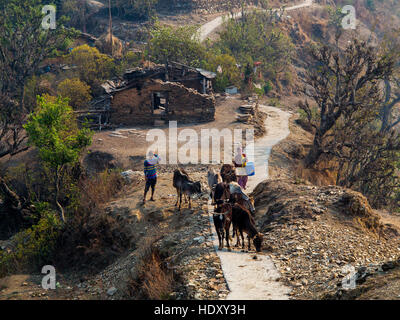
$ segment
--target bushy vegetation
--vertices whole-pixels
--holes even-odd
[[[90,91],[90,87],[86,84],[78,79],[74,78],[70,79],[66,79],[59,84],[57,89],[57,93],[61,96],[69,99],[69,104],[75,109],[79,109],[86,106],[91,99]]]
[[[211,52],[208,52],[205,60],[203,63],[203,68],[207,70],[213,70],[217,75],[214,84],[214,88],[217,92],[224,91],[227,86],[233,85],[240,86],[241,81],[240,72],[237,62],[235,58],[227,54],[222,54]]]
[[[233,56],[243,68],[248,65],[252,67],[255,62],[261,62],[262,73],[265,78],[271,81],[277,81],[278,75],[290,65],[293,48],[291,41],[278,27],[275,13],[269,11],[243,10],[243,16],[238,19],[230,18],[224,24],[223,29],[219,34],[220,38],[215,45],[221,52]]]
[[[0,7],[2,11],[0,18],[0,43],[1,47],[0,62],[0,136],[2,140],[0,151],[0,157],[20,152],[25,149],[24,144],[25,139],[22,128],[23,122],[23,115],[31,111],[34,106],[25,103],[24,98],[25,86],[28,80],[38,71],[40,63],[46,58],[60,54],[63,49],[67,39],[75,34],[62,27],[63,20],[60,16],[58,28],[46,30],[40,27],[43,19],[42,9],[44,4],[49,4],[39,0],[0,0]]]
[[[44,265],[54,263],[55,250],[59,236],[60,236],[62,227],[56,213],[45,203],[37,203],[36,206],[40,215],[40,219],[38,223],[30,227],[15,235],[12,240],[13,248],[10,252],[0,250],[0,277],[12,272],[20,271],[39,271]]]
[[[97,48],[86,45],[82,45],[73,49],[70,54],[66,57],[66,61],[72,65],[77,67],[77,73],[79,76],[80,80],[85,82],[91,86],[96,83],[105,79],[109,79],[113,73],[115,67],[112,59],[107,55],[101,53]]]
[[[156,22],[150,33],[149,53],[152,61],[159,63],[166,63],[169,61],[177,62],[195,67],[199,67],[206,54],[206,50],[200,43],[196,35],[196,27],[176,27],[161,25],[160,23]]]
[[[77,123],[76,118],[71,107],[68,104],[68,100],[59,97],[55,98],[48,96],[38,97],[38,107],[35,113],[31,114],[28,121],[24,126],[29,138],[29,143],[38,148],[40,157],[44,165],[49,167],[52,172],[54,184],[54,203],[59,210],[61,222],[65,222],[64,210],[58,200],[63,171],[69,166],[76,164],[84,148],[91,144],[91,131],[85,128],[79,129]]]
[[[138,260],[137,272],[131,274],[128,284],[128,294],[134,299],[166,300],[171,298],[171,294],[176,290],[178,277],[173,270],[167,268],[164,259],[167,258],[162,256],[155,244],[163,235],[154,230],[152,230],[149,235],[143,238],[140,243],[137,250]],[[152,231],[154,235],[151,234]]]
[[[154,9],[159,0],[116,0],[112,2],[112,11],[120,17],[140,19],[147,19],[154,13]]]
[[[235,85],[240,87],[256,80],[253,71],[254,63],[259,62],[263,79],[267,86],[265,91],[264,85],[257,91],[268,92],[273,88],[273,83],[279,81],[279,77],[290,64],[293,48],[290,39],[281,31],[277,25],[276,15],[270,11],[262,11],[243,8],[243,17],[239,19],[229,18],[224,24],[218,40],[214,44],[207,46],[202,45],[197,37],[196,28],[192,27],[176,27],[161,25],[158,21],[150,31],[150,38],[148,50],[152,61],[159,63],[165,63],[173,61],[196,67],[200,67],[218,73],[214,83],[214,88],[218,91],[223,91],[228,85]],[[253,90],[253,86],[248,86],[249,91]],[[283,80],[289,82],[287,75]]]
[[[77,168],[68,171],[64,177],[64,182],[60,190],[60,197],[65,206],[66,214],[69,218],[65,224],[61,223],[58,213],[53,209],[51,192],[52,186],[46,183],[46,179],[50,179],[50,173],[44,167],[30,168],[24,167],[15,172],[9,172],[15,182],[11,184],[18,189],[16,184],[23,183],[23,188],[28,187],[22,194],[27,193],[35,210],[25,217],[29,226],[14,235],[10,240],[11,244],[10,248],[3,251],[0,248],[0,277],[10,273],[21,272],[39,272],[43,265],[48,264],[57,265],[58,270],[79,270],[97,271],[111,263],[124,250],[131,245],[132,234],[128,226],[122,225],[112,217],[100,209],[102,204],[110,200],[125,185],[119,171],[106,171],[90,178],[80,174],[76,174]]]

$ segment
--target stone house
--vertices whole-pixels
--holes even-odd
[[[177,63],[170,63],[167,65],[156,65],[150,68],[144,69],[139,68],[128,70],[124,75],[124,84],[117,88],[104,87],[112,95],[111,104],[111,115],[110,120],[112,124],[119,125],[132,125],[143,124],[152,125],[159,122],[163,122],[175,120],[181,123],[192,123],[205,122],[214,120],[215,110],[215,100],[212,91],[212,79],[216,76],[215,73],[200,69],[193,68]]]

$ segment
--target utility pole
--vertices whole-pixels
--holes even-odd
[[[108,1],[109,5],[109,33],[110,39],[109,39],[110,41],[111,55],[113,58],[113,43],[112,26],[112,22],[111,5],[111,0]]]

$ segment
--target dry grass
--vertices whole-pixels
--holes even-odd
[[[158,254],[153,251],[149,259],[143,267],[142,271],[144,280],[142,289],[145,296],[149,299],[155,300],[166,299],[173,290],[174,288],[174,276],[172,272],[161,267],[162,262]]]
[[[116,171],[109,172],[105,170],[104,172],[89,178],[80,181],[79,185],[81,192],[81,205],[85,207],[81,209],[91,209],[96,208],[112,199],[121,189],[123,186],[124,181],[120,173]]]
[[[298,179],[305,180],[316,186],[320,186],[335,185],[336,183],[336,176],[337,174],[328,163],[321,162],[314,168],[306,168],[303,163],[299,163],[295,169],[295,177]]]
[[[84,268],[90,271],[96,272],[112,262],[125,250],[131,245],[133,237],[132,231],[128,225],[119,223],[116,219],[103,211],[103,205],[109,201],[118,194],[123,186],[123,179],[118,172],[110,172],[106,171],[95,176],[81,180],[79,184],[80,196],[79,203],[58,241],[58,253],[57,260],[62,268],[72,268],[77,269]]]
[[[173,270],[168,269],[154,244],[160,239],[161,235],[157,235],[153,234],[148,236],[140,242],[138,256],[139,264],[136,269],[135,274],[131,274],[131,278],[128,285],[128,295],[134,299],[157,300],[162,300],[169,299],[170,295],[174,290],[177,282]]]
[[[315,25],[320,24],[326,28],[326,22],[329,18],[329,14],[327,8],[314,8],[311,16],[309,11],[303,10],[297,10],[290,12],[290,16],[292,16],[294,21],[298,22],[304,34],[309,36],[314,34],[315,30]]]

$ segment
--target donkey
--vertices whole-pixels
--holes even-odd
[[[248,250],[251,251],[251,239],[257,252],[261,252],[262,248],[263,236],[262,234],[258,232],[253,218],[248,210],[239,204],[235,204],[231,210],[232,217],[233,233],[237,235],[237,242],[235,246],[239,246],[240,242],[239,237],[239,232],[242,239],[242,248],[244,249],[245,244],[244,240],[243,231],[247,233],[248,243]]]
[[[218,236],[219,244],[219,251],[225,246],[223,244],[224,234],[227,244],[228,251],[231,251],[229,241],[230,237],[229,235],[229,231],[232,220],[232,205],[228,203],[221,203],[215,211],[213,218],[215,228]]]
[[[223,164],[220,171],[220,174],[222,178],[223,182],[229,183],[235,181],[233,182],[237,182],[237,177],[236,173],[235,168],[232,164]]]
[[[199,182],[195,182],[191,181],[187,173],[182,169],[177,168],[174,172],[173,179],[173,185],[177,191],[177,201],[174,206],[177,206],[179,201],[179,210],[181,210],[182,196],[183,195],[187,196],[189,199],[189,209],[191,209],[191,197],[196,194],[201,194],[201,183]]]
[[[222,179],[219,173],[216,173],[212,168],[208,171],[207,175],[207,179],[208,185],[211,191],[210,196],[213,200],[216,185],[222,182]]]

